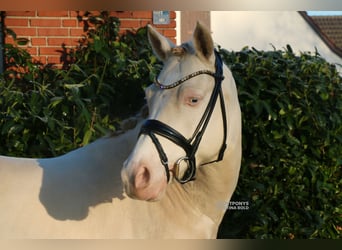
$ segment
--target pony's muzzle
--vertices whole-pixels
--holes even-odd
[[[151,168],[148,164],[140,163],[141,162],[134,163],[130,163],[129,161],[125,163],[121,173],[122,177],[123,184],[125,192],[130,198],[142,200],[151,201],[159,200],[163,194],[166,188],[167,184],[166,177],[165,179],[164,175],[159,177]]]

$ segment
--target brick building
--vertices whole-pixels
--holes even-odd
[[[83,29],[85,24],[77,19],[78,16],[82,16],[86,11],[5,11],[3,20],[4,26],[12,30],[16,33],[18,38],[25,38],[29,40],[26,46],[20,46],[28,50],[34,59],[46,64],[60,64],[60,59],[61,55],[60,51],[63,45],[67,48],[72,48],[78,45],[78,41],[85,33]],[[120,32],[124,32],[127,30],[135,30],[148,24],[153,24],[153,11],[111,11],[110,15],[118,17],[121,23]],[[176,39],[176,13],[170,10],[168,24],[155,25],[161,33],[168,37],[174,42]],[[14,43],[13,39],[10,35],[5,38],[5,43]],[[100,12],[92,11],[93,15]]]

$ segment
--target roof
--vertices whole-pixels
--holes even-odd
[[[342,48],[342,16],[313,16],[311,17],[314,21],[320,28],[331,40],[337,47]]]
[[[331,50],[339,56],[342,57],[342,16],[310,16],[305,12],[299,12],[302,16],[308,23],[313,29],[322,39],[328,46]]]

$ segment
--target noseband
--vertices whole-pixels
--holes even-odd
[[[223,124],[223,141],[216,160],[201,165],[204,165],[215,162],[222,161],[226,147],[227,127],[226,115],[224,99],[221,85],[223,78],[223,70],[222,59],[215,49],[215,72],[207,70],[201,70],[188,75],[182,78],[176,82],[169,85],[164,85],[159,82],[157,78],[156,79],[155,84],[161,89],[165,90],[177,87],[184,82],[192,78],[202,74],[210,75],[215,78],[215,85],[209,101],[200,121],[190,139],[186,139],[184,136],[174,129],[166,124],[157,120],[151,119],[145,121],[141,128],[139,136],[143,134],[150,136],[158,152],[162,164],[165,168],[168,183],[169,182],[170,176],[168,164],[168,159],[156,135],[162,136],[166,138],[184,149],[186,156],[182,157],[176,161],[173,173],[176,180],[182,184],[195,179],[196,169],[196,158],[195,156],[202,138],[212,114],[219,95],[220,99],[221,109]],[[181,162],[183,161],[187,164],[187,168],[182,176],[180,176],[179,170]]]

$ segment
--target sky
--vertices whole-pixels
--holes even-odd
[[[342,11],[308,11],[306,12],[310,15],[342,15]]]

